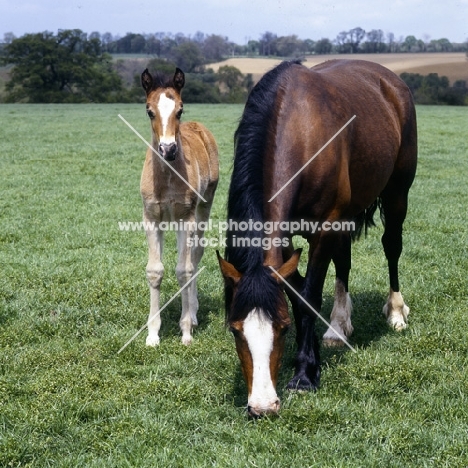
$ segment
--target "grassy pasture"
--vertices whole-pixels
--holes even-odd
[[[466,225],[468,153],[465,109],[441,107],[418,107],[420,155],[417,179],[411,192],[401,265],[401,283],[404,297],[411,309],[409,329],[399,334],[388,329],[380,313],[388,288],[386,265],[380,243],[381,225],[354,246],[350,289],[354,303],[352,344],[358,352],[346,350],[323,350],[322,388],[315,394],[290,394],[283,390],[292,373],[295,334],[290,332],[278,389],[283,404],[279,417],[248,421],[244,407],[247,397],[231,335],[224,328],[222,286],[213,248],[207,248],[202,263],[206,268],[199,278],[200,322],[192,347],[181,346],[178,325],[180,301],[174,301],[163,313],[160,348],[146,349],[144,332],[118,356],[117,351],[146,321],[150,299],[144,272],[147,257],[144,233],[119,231],[118,221],[140,221],[139,179],[145,151],[144,145],[118,118],[119,112],[147,139],[150,131],[142,105],[0,105],[0,414],[0,467],[129,467],[377,467],[464,467],[468,465],[468,419],[467,230]],[[220,147],[221,180],[212,214],[213,221],[224,219],[232,155],[232,136],[243,107],[232,105],[189,105],[183,118],[201,120],[213,131]],[[165,245],[166,274],[162,290],[162,303],[176,293],[174,236],[169,235]],[[324,317],[328,317],[332,305],[333,275],[330,270],[325,289]]]

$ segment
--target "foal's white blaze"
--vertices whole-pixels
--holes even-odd
[[[255,309],[248,314],[243,325],[243,332],[251,354],[253,366],[252,390],[248,400],[248,406],[252,409],[254,413],[259,414],[267,412],[278,411],[279,407],[279,401],[272,380],[270,370],[270,356],[273,349],[273,342],[274,336],[272,323],[270,319],[265,316],[261,310]]]
[[[175,108],[175,103],[174,99],[168,98],[164,92],[160,96],[158,104],[158,110],[161,117],[162,127],[162,135],[160,135],[160,143],[169,144],[175,142],[175,135],[167,135],[167,128],[170,116],[171,116]]]

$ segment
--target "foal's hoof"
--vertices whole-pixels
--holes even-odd
[[[182,344],[186,346],[190,346],[193,342],[193,337],[189,335],[187,336],[183,336],[182,339]]]
[[[152,347],[156,347],[159,345],[160,341],[160,339],[158,335],[148,335],[148,336],[146,339],[146,346]]]

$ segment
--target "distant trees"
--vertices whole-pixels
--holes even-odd
[[[358,27],[350,30],[341,32],[337,37],[337,42],[339,46],[339,53],[351,53],[353,54],[358,53],[360,44],[366,35],[365,31],[362,28]]]
[[[151,69],[166,69],[170,74],[176,65],[184,70],[188,79],[183,93],[187,102],[242,102],[253,85],[252,77],[243,75],[232,67],[221,67],[217,73],[209,68],[211,63],[219,62],[233,55],[278,57],[283,58],[301,58],[307,55],[336,53],[340,54],[406,52],[435,52],[468,51],[468,41],[462,44],[455,44],[444,38],[432,40],[427,36],[422,40],[412,35],[398,38],[391,32],[384,33],[381,29],[364,30],[358,26],[347,31],[340,32],[334,40],[323,38],[317,40],[301,39],[296,35],[279,36],[268,30],[257,39],[248,39],[244,45],[234,44],[225,36],[198,32],[192,36],[159,32],[148,34],[128,33],[122,37],[94,31],[88,35],[79,30],[61,30],[55,35],[49,32],[29,34],[17,39],[12,33],[6,33],[0,45],[0,61],[10,66],[7,72],[10,78],[5,87],[6,94],[0,88],[1,100],[37,102],[84,102],[139,101],[142,97],[139,75],[142,64],[142,56],[146,56]],[[457,82],[452,87],[441,77],[404,76],[419,102],[434,102],[457,103],[466,101],[466,82]]]
[[[386,52],[387,48],[385,42],[385,37],[384,32],[380,29],[376,30],[372,30],[365,35],[366,39],[362,45],[362,51],[366,53],[381,53]]]
[[[77,30],[60,30],[57,35],[47,32],[35,34],[28,34],[18,39],[14,39],[5,46],[3,53],[3,62],[7,64],[14,64],[6,88],[8,101],[17,101],[26,100],[30,102],[106,102],[120,100],[123,89],[120,77],[112,68],[110,56],[102,53],[100,40],[96,38],[89,39],[84,32]]]
[[[468,105],[468,89],[464,80],[457,80],[451,88],[449,80],[446,76],[440,76],[436,73],[431,73],[425,76],[415,73],[402,73],[400,76],[410,89],[414,97],[416,103],[421,104],[437,104],[460,105]]]

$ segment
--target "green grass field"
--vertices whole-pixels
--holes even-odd
[[[389,330],[380,312],[388,290],[386,263],[380,243],[381,225],[353,247],[353,266],[350,288],[354,304],[352,345],[358,350],[323,350],[322,386],[316,394],[289,394],[284,388],[292,373],[295,334],[290,332],[278,389],[283,405],[279,417],[248,420],[245,409],[247,396],[232,338],[224,326],[222,284],[213,248],[206,249],[199,280],[200,320],[192,347],[181,346],[178,326],[180,301],[175,301],[163,312],[160,348],[146,349],[144,332],[119,355],[118,351],[146,321],[150,301],[145,275],[147,253],[144,232],[120,232],[117,222],[141,220],[139,180],[145,152],[144,144],[118,119],[119,112],[149,140],[149,128],[143,105],[24,105],[0,105],[0,466],[9,467],[395,467],[466,467],[468,463],[468,397],[467,204],[468,145],[465,108],[419,107],[420,158],[416,181],[411,192],[401,265],[401,290],[411,310],[409,328],[400,334]],[[220,147],[221,179],[212,214],[213,221],[224,219],[232,156],[232,138],[242,106],[187,105],[184,119],[201,120],[213,131]],[[166,274],[162,289],[162,303],[179,290],[175,274],[174,236],[169,235],[165,245]],[[323,315],[328,318],[332,306],[333,274],[331,270],[326,281]]]

